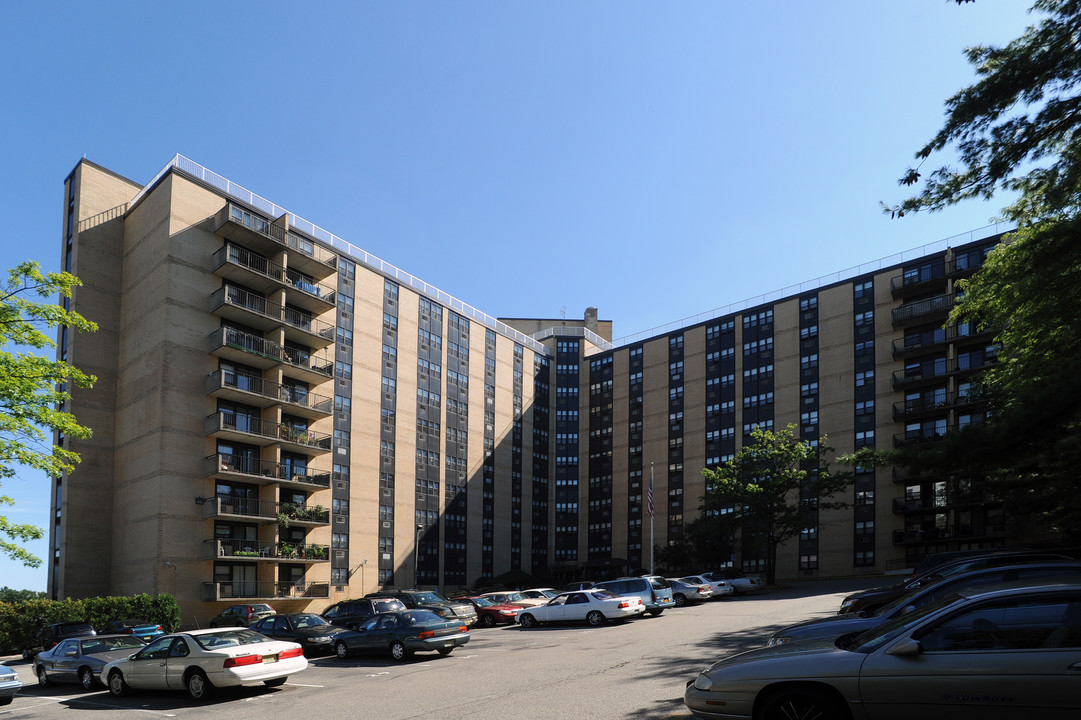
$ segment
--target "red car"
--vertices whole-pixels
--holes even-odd
[[[476,609],[478,617],[478,625],[482,627],[493,627],[500,624],[515,625],[518,614],[524,608],[516,605],[506,605],[494,603],[491,599],[483,597],[470,597],[461,599],[470,601]]]

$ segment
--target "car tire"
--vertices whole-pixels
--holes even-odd
[[[282,678],[277,678],[263,681],[265,686],[270,687],[279,687],[285,684],[287,677],[280,677]]]
[[[343,641],[337,641],[334,646],[334,651],[336,656],[340,659],[344,659],[348,658],[349,654],[349,650],[347,644]]]
[[[836,698],[828,693],[814,688],[793,688],[779,691],[767,698],[763,704],[761,714],[757,717],[761,720],[792,720],[804,718],[819,718],[823,720],[847,720],[851,717],[844,705],[838,702]]]
[[[453,648],[439,648],[437,651],[440,656],[448,656],[452,652]]]
[[[47,687],[51,685],[51,681],[44,666],[39,665],[35,671],[39,687]]]
[[[494,617],[486,614],[481,616],[478,620],[479,626],[487,628],[494,627],[496,623]]]
[[[185,688],[190,698],[197,701],[204,701],[208,699],[213,695],[214,687],[201,669],[192,669],[188,673],[184,681]]]
[[[660,616],[663,612],[663,608],[659,608],[661,609],[651,609],[647,611],[651,616],[656,617]]]
[[[522,627],[527,629],[536,627],[538,623],[533,615],[529,613],[525,613],[519,617],[519,622]]]
[[[91,690],[95,688],[96,682],[92,670],[88,667],[83,666],[78,670],[78,679],[84,690]]]
[[[120,697],[129,693],[129,687],[124,679],[121,671],[114,669],[110,674],[108,678],[108,687],[110,692],[113,696]]]
[[[594,627],[598,627],[603,625],[606,623],[606,619],[602,612],[594,610],[588,613],[586,617],[588,624]]]
[[[397,661],[404,661],[408,659],[412,656],[412,652],[408,651],[403,643],[399,641],[393,641],[390,646],[390,653],[393,659]]]
[[[687,600],[685,595],[681,593],[678,593],[673,596],[674,603],[676,607],[682,607],[687,604]]]

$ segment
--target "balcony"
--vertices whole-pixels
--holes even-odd
[[[207,377],[207,393],[219,397],[262,408],[280,405],[289,407],[289,414],[311,419],[325,417],[333,413],[333,399],[327,396],[317,395],[295,386],[283,385],[250,375],[229,371],[218,370]]]
[[[960,506],[981,505],[986,502],[985,494],[972,490],[959,490],[955,489],[943,495],[929,495],[925,500],[919,495],[910,495],[894,498],[892,502],[892,509],[894,514],[941,512]]]
[[[256,335],[226,327],[212,332],[209,337],[209,352],[217,356],[263,369],[282,364],[289,366],[289,375],[314,383],[325,381],[333,376],[334,364],[333,355],[327,352],[312,353],[292,347],[285,347]]]
[[[245,582],[203,582],[202,601],[207,602],[241,600],[268,601],[288,599],[307,600],[311,599],[328,598],[330,585],[325,582],[314,582],[310,583],[298,582],[249,581]]]
[[[231,479],[263,485],[276,485],[284,487],[295,487],[307,490],[318,490],[330,488],[331,474],[327,472],[286,463],[255,459],[237,455],[219,453],[206,457],[205,476],[226,479]]]
[[[262,296],[231,285],[227,285],[212,293],[210,311],[220,316],[262,331],[284,328],[286,339],[303,345],[321,348],[334,343],[336,330],[334,325],[314,318],[308,313],[271,302]]]
[[[907,294],[924,293],[935,290],[946,290],[947,269],[944,260],[942,259],[933,265],[920,267],[891,278],[891,293],[893,298],[897,299]]]
[[[893,419],[898,420],[910,420],[941,413],[948,410],[975,406],[987,401],[976,399],[971,393],[941,393],[936,395],[901,401],[893,404]]]
[[[907,303],[891,311],[891,319],[894,328],[908,327],[916,324],[925,323],[940,319],[944,321],[954,304],[955,294],[945,294],[929,298]]]
[[[1006,527],[1002,525],[989,526],[982,529],[966,525],[960,525],[914,530],[894,530],[892,534],[892,545],[904,545],[920,543],[940,543],[951,540],[969,540],[1003,538],[1007,535]]]
[[[285,561],[312,564],[329,561],[329,550],[327,546],[313,543],[260,542],[240,539],[210,539],[204,541],[204,559],[218,559],[227,558],[232,561],[270,562]]]
[[[265,255],[274,255],[286,249],[286,228],[264,216],[232,203],[227,203],[214,217],[212,222],[213,232],[252,248]]]
[[[219,495],[203,499],[203,518],[238,519],[248,521],[254,521],[266,524],[273,523],[277,524],[287,517],[291,526],[316,527],[330,525],[330,511],[320,505],[309,506],[295,503],[283,503],[271,500]]]
[[[244,248],[228,243],[214,254],[214,271],[224,278],[265,293],[286,289],[288,302],[311,312],[319,313],[336,306],[336,290],[331,286],[317,282],[291,269],[286,268]]]
[[[336,272],[338,264],[337,254],[329,250],[291,229],[286,238],[286,245],[290,253],[288,257],[289,266],[294,269],[317,279],[323,279]]]
[[[920,429],[896,434],[893,438],[893,445],[896,449],[928,444],[941,441],[945,437],[945,433],[932,430],[926,430]]]
[[[287,423],[281,423],[228,412],[220,411],[208,415],[205,426],[206,435],[265,447],[276,444],[281,445],[283,449],[308,454],[319,454],[330,452],[332,440],[330,435],[292,426]]]

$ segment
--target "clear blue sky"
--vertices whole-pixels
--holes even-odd
[[[960,7],[948,0],[789,2],[435,2],[64,2],[0,4],[0,69],[5,109],[0,125],[1,268],[32,257],[51,270],[59,267],[63,180],[82,155],[135,181],[146,182],[178,152],[496,317],[577,317],[594,305],[621,337],[984,226],[1004,203],[970,203],[943,213],[889,221],[877,203],[903,197],[896,180],[941,122],[944,100],[974,78],[961,49],[976,43],[1006,43],[1033,20],[1018,0],[983,0]],[[16,522],[49,523],[48,480],[24,471],[1,487],[18,505],[0,511]],[[0,585],[45,590],[47,573],[0,559]],[[47,558],[44,541],[32,549]]]

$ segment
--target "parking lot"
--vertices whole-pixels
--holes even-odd
[[[73,711],[107,717],[208,719],[213,718],[314,718],[328,720],[373,717],[390,720],[425,717],[477,720],[592,718],[690,718],[682,702],[684,684],[712,661],[734,651],[763,645],[772,631],[796,621],[835,613],[845,593],[883,583],[882,577],[855,580],[801,582],[758,595],[737,597],[666,611],[661,615],[598,628],[583,625],[547,626],[526,631],[517,626],[473,630],[470,643],[446,657],[425,653],[400,664],[384,656],[314,659],[307,670],[291,677],[283,688],[247,687],[222,691],[210,703],[196,704],[183,692],[146,692],[115,699],[104,689],[85,693],[76,685],[38,688],[29,665],[16,658],[7,659],[26,685],[11,705],[0,708],[0,718],[71,719]]]

